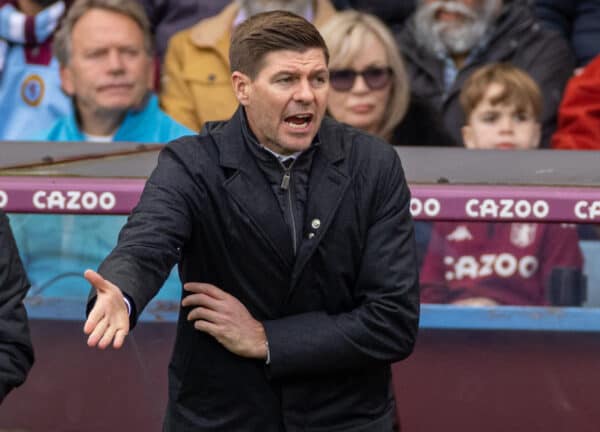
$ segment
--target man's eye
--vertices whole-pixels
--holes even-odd
[[[277,79],[277,82],[286,84],[289,83],[293,82],[293,77],[289,76],[285,76]]]
[[[519,113],[515,113],[514,116],[515,120],[519,121],[520,122],[525,122],[529,120],[530,118],[529,114],[525,112],[517,112]]]
[[[318,85],[323,85],[327,83],[328,81],[327,77],[325,76],[316,76],[313,81]]]
[[[134,48],[123,48],[121,52],[126,55],[133,57],[137,55],[139,52],[139,50]]]
[[[101,50],[96,50],[98,51],[91,51],[86,54],[86,57],[89,58],[94,59],[99,58],[103,56],[105,52]]]

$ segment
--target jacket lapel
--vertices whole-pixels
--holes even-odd
[[[265,176],[258,166],[253,156],[248,150],[240,132],[241,124],[239,117],[239,110],[225,127],[222,134],[218,133],[213,135],[221,152],[220,159],[221,166],[237,170],[224,183],[224,187],[231,198],[239,207],[240,217],[248,219],[255,231],[275,253],[286,267],[292,267],[294,258],[290,231],[284,220],[276,198]]]
[[[309,182],[308,197],[305,212],[304,231],[303,240],[298,251],[292,274],[291,294],[306,264],[317,248],[331,224],[338,208],[350,183],[350,179],[343,168],[344,155],[341,146],[342,137],[337,134],[320,133],[321,144],[319,150],[315,153]],[[329,130],[321,127],[321,132]],[[328,120],[324,120],[325,125]]]

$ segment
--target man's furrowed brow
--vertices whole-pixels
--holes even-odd
[[[329,74],[329,69],[326,67],[321,67],[323,68],[319,68],[311,72],[310,76],[327,75]]]

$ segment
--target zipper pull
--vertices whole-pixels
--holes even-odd
[[[290,177],[290,172],[286,170],[284,173],[280,186],[282,190],[287,190],[289,187]]]

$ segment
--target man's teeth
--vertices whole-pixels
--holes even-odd
[[[312,117],[309,113],[304,115],[297,115],[289,118],[286,122],[290,127],[299,129],[301,128],[305,128],[309,123]],[[297,123],[298,120],[305,120],[301,123]],[[296,120],[296,122],[293,121]]]
[[[286,122],[290,127],[295,128],[303,128],[307,126],[309,122],[307,121],[304,122],[299,124],[300,123],[289,122],[291,121],[286,121]]]

